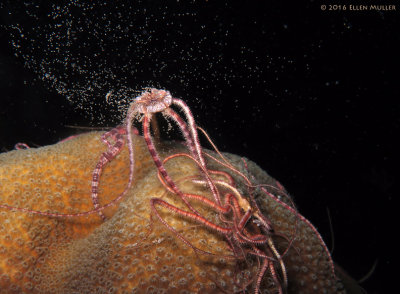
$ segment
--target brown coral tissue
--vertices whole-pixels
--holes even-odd
[[[186,106],[172,99],[174,105],[181,107],[186,116],[182,119],[167,103],[153,111],[168,115],[178,125],[184,138],[183,142],[163,142],[150,132],[151,110],[141,103],[140,112],[136,106],[143,101],[139,99],[134,102],[123,128],[108,133],[108,137],[99,132],[86,133],[50,146],[11,151],[0,155],[0,293],[345,293],[342,284],[335,274],[332,260],[321,237],[311,223],[299,213],[283,187],[251,161],[235,155],[204,149],[200,146],[196,127]],[[152,102],[163,101],[167,93],[153,89],[145,95],[154,95]],[[130,126],[137,120],[144,126],[142,135]]]

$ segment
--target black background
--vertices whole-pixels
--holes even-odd
[[[284,185],[294,198],[300,212],[317,226],[330,249],[334,234],[333,258],[357,280],[367,274],[376,261],[377,266],[369,279],[362,284],[368,293],[389,293],[394,284],[394,237],[398,234],[397,208],[393,202],[396,177],[392,170],[398,169],[398,147],[395,142],[399,134],[399,45],[399,11],[378,12],[374,11],[337,11],[321,10],[321,3],[311,2],[292,4],[275,1],[262,5],[255,1],[245,5],[236,4],[220,5],[212,1],[198,1],[203,17],[207,18],[207,13],[222,15],[221,22],[227,21],[236,24],[230,45],[223,53],[226,57],[237,54],[237,47],[250,46],[257,55],[267,54],[274,61],[262,71],[258,79],[244,75],[231,86],[214,84],[213,77],[205,74],[203,91],[198,89],[192,92],[176,83],[168,83],[168,75],[156,83],[167,86],[172,94],[187,101],[195,114],[198,124],[207,130],[221,150],[246,156],[254,161]],[[52,144],[77,131],[66,125],[96,126],[105,124],[88,120],[84,112],[75,108],[63,97],[40,83],[33,83],[36,74],[22,66],[23,61],[15,57],[6,32],[1,31],[0,78],[0,147],[3,152],[13,149],[15,143],[24,142],[31,146]],[[327,209],[330,213],[333,231],[331,233]],[[155,1],[149,1],[149,8],[159,4]],[[107,126],[114,126],[115,122],[111,118]],[[266,35],[258,36],[262,30]]]

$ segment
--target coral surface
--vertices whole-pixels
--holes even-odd
[[[103,211],[107,218],[103,222],[98,213],[77,217],[52,217],[0,208],[0,293],[233,293],[247,287],[247,292],[254,291],[254,284],[260,265],[256,258],[249,256],[246,260],[238,261],[234,259],[224,236],[199,223],[159,206],[157,210],[164,221],[173,227],[193,245],[215,255],[204,255],[197,253],[162,224],[151,209],[150,198],[158,197],[176,206],[187,210],[180,199],[168,192],[160,182],[156,169],[142,137],[134,135],[135,161],[134,183],[125,197],[115,205]],[[91,187],[93,169],[106,147],[100,140],[101,133],[93,132],[50,146],[34,149],[11,151],[0,155],[0,204],[32,210],[72,214],[92,210]],[[284,253],[283,258],[288,277],[288,293],[342,293],[341,286],[332,273],[332,264],[319,236],[310,224],[300,215],[257,189],[255,197],[263,213],[271,220],[275,233],[273,239],[279,252]],[[100,205],[107,204],[119,195],[127,186],[129,171],[128,151],[125,145],[122,152],[104,168],[100,181],[99,191]],[[185,180],[200,172],[189,158],[178,157],[166,163],[167,171],[184,192],[211,195],[204,186]],[[247,169],[241,157],[226,155],[230,162],[255,182],[279,187],[278,183],[253,163],[247,161]],[[192,202],[196,209],[206,218],[216,224],[222,223],[218,213],[200,202]],[[161,157],[186,150],[180,142],[157,144]],[[271,273],[267,271],[261,283],[261,293],[275,293],[276,289]],[[291,207],[291,202],[282,190],[274,189],[270,192]],[[239,190],[246,196],[247,187],[233,173]],[[208,165],[212,169],[229,171],[217,163],[209,161]],[[291,240],[293,245],[286,251]]]

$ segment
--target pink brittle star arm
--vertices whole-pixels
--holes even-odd
[[[269,255],[267,255],[259,249],[257,247],[253,246],[252,248],[253,250],[250,254],[260,257],[264,260],[260,270],[258,274],[257,275],[256,286],[254,290],[254,294],[259,294],[260,292],[260,286],[263,278],[268,268],[269,268],[272,277],[276,286],[277,286],[279,294],[283,294],[283,288],[280,284],[275,268],[274,263],[272,263],[276,260],[272,259]],[[268,253],[271,254],[270,250],[267,249]],[[285,284],[284,288],[286,288],[288,284]],[[286,277],[286,272],[284,274]]]
[[[154,146],[154,143],[151,137],[149,127],[149,119],[147,115],[145,115],[143,123],[143,131],[144,137],[150,153],[157,168],[159,172],[174,192],[176,194],[181,198],[189,209],[194,213],[198,215],[199,215],[198,211],[186,200],[181,191],[175,183],[171,178],[167,172]]]
[[[154,213],[161,222],[180,239],[197,253],[198,252],[202,254],[209,255],[216,255],[216,254],[206,251],[196,247],[189,241],[184,237],[173,227],[166,222],[161,216],[156,208],[156,204],[160,205],[164,207],[177,214],[180,214],[188,217],[192,216],[194,220],[195,219],[202,220],[208,222],[207,220],[200,216],[180,209],[170,204],[159,198],[152,198],[150,201],[151,207]],[[229,258],[234,258],[234,256],[228,255],[220,255],[218,256]],[[221,227],[219,228],[223,231],[226,231],[227,233],[231,230]],[[178,212],[181,211],[182,213]]]
[[[120,153],[122,149],[125,142],[124,136],[127,130],[121,127],[117,127],[108,132],[104,133],[101,137],[102,141],[108,146],[108,150],[102,153],[98,162],[94,170],[92,175],[91,192],[91,196],[94,207],[96,210],[100,206],[98,196],[98,189],[100,177],[104,166]],[[98,211],[100,216],[104,221],[106,218],[102,211]],[[110,136],[115,142],[113,146],[109,140]]]
[[[201,216],[184,210],[172,205],[165,201],[159,198],[152,198],[151,200],[153,207],[156,204],[160,205],[175,213],[194,220],[199,223],[204,225],[218,232],[226,235],[232,232],[231,228],[226,228],[215,224],[209,221],[205,218]],[[185,194],[185,197],[188,198],[195,199],[216,208],[221,211],[227,211],[228,208],[219,207],[205,197],[199,195],[191,194]]]
[[[173,104],[181,108],[183,111],[185,115],[188,122],[190,132],[193,139],[197,155],[197,156],[201,164],[201,166],[205,167],[206,166],[204,158],[202,152],[201,146],[199,142],[198,134],[196,128],[196,124],[194,120],[194,117],[190,109],[183,100],[175,98],[173,98],[172,101]]]
[[[190,109],[184,101],[180,99],[173,98],[171,103],[182,109],[185,115],[188,122],[188,125],[192,140],[194,143],[195,151],[195,158],[199,160],[201,169],[207,174],[207,169],[205,160],[204,160],[202,148],[199,140],[196,123],[195,122],[194,117]],[[213,194],[219,204],[221,204],[221,200],[216,188],[214,187],[212,182],[207,182]]]
[[[170,108],[164,110],[164,114],[169,117],[173,119],[176,123],[181,131],[184,137],[190,152],[194,158],[195,161],[200,163],[197,164],[200,169],[205,175],[208,184],[213,196],[217,203],[221,205],[221,198],[217,189],[212,181],[210,181],[209,172],[205,164],[204,158],[202,157],[201,146],[199,143],[196,128],[192,126],[190,132],[184,120],[174,111]],[[194,131],[196,136],[193,136],[193,129]],[[192,115],[190,111],[188,115]],[[200,150],[200,153],[197,151]]]
[[[19,143],[15,144],[14,148],[17,150],[21,150],[30,149],[30,147],[25,143]]]
[[[165,107],[168,107],[168,97],[166,101],[157,106],[152,106],[147,109],[146,107],[146,103],[143,101],[145,97],[148,97],[149,92],[143,92],[141,95],[134,99],[135,100],[131,103],[127,112],[126,120],[124,125],[125,125],[128,142],[129,158],[129,180],[128,187],[132,186],[134,171],[135,161],[135,157],[133,137],[134,134],[132,130],[132,126],[133,122],[137,115],[142,114],[146,115],[148,110],[153,111],[158,111],[160,108],[161,112]],[[151,91],[157,91],[159,90],[153,89]]]
[[[167,202],[159,198],[152,198],[151,200],[151,204],[154,210],[161,221],[165,224],[167,223],[162,219],[154,205],[160,205],[176,214],[178,214],[196,221],[197,222],[206,226],[218,232],[223,234],[227,234],[231,233],[231,229],[229,228],[225,228],[217,225],[209,221],[203,217],[199,215],[186,211],[175,206],[170,204]],[[188,197],[202,201],[205,200],[200,198],[195,195],[189,194]],[[168,225],[169,229],[172,226]],[[207,203],[209,202],[204,202]]]

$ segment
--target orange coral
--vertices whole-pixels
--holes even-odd
[[[196,247],[215,253],[215,257],[197,254],[170,231],[155,217],[151,217],[150,198],[159,197],[178,207],[183,207],[181,203],[161,185],[153,162],[141,137],[135,136],[135,162],[134,185],[122,201],[104,212],[108,219],[104,223],[97,213],[82,217],[62,218],[37,215],[0,208],[0,293],[203,293],[232,292],[240,290],[256,276],[259,266],[255,258],[250,258],[245,262],[238,262],[225,256],[232,254],[223,236],[197,223],[164,209],[158,208],[162,217]],[[75,213],[93,210],[90,194],[93,169],[105,147],[99,140],[101,133],[93,132],[55,145],[34,149],[12,151],[0,155],[0,204],[42,211],[65,213]],[[257,199],[263,212],[271,219],[276,234],[273,239],[279,251],[284,252],[292,235],[296,234],[293,244],[283,258],[289,277],[288,293],[340,293],[340,285],[332,274],[330,260],[321,243],[320,237],[302,217],[260,192]],[[126,148],[104,168],[100,182],[99,195],[101,204],[109,203],[124,190],[128,181],[129,161]],[[170,174],[177,182],[182,190],[205,195],[209,192],[203,186],[181,180],[198,173],[196,166],[186,158],[177,158],[165,164]],[[249,170],[259,183],[275,185],[275,181],[253,163],[249,162]],[[216,223],[220,222],[217,213],[199,202],[195,208],[204,216]],[[166,143],[158,147],[163,157],[183,150],[179,144]],[[261,288],[267,294],[276,290],[269,272],[263,279]],[[227,155],[232,164],[246,173],[240,158],[232,155]],[[209,161],[210,169],[225,169]],[[238,188],[245,190],[245,185]]]

